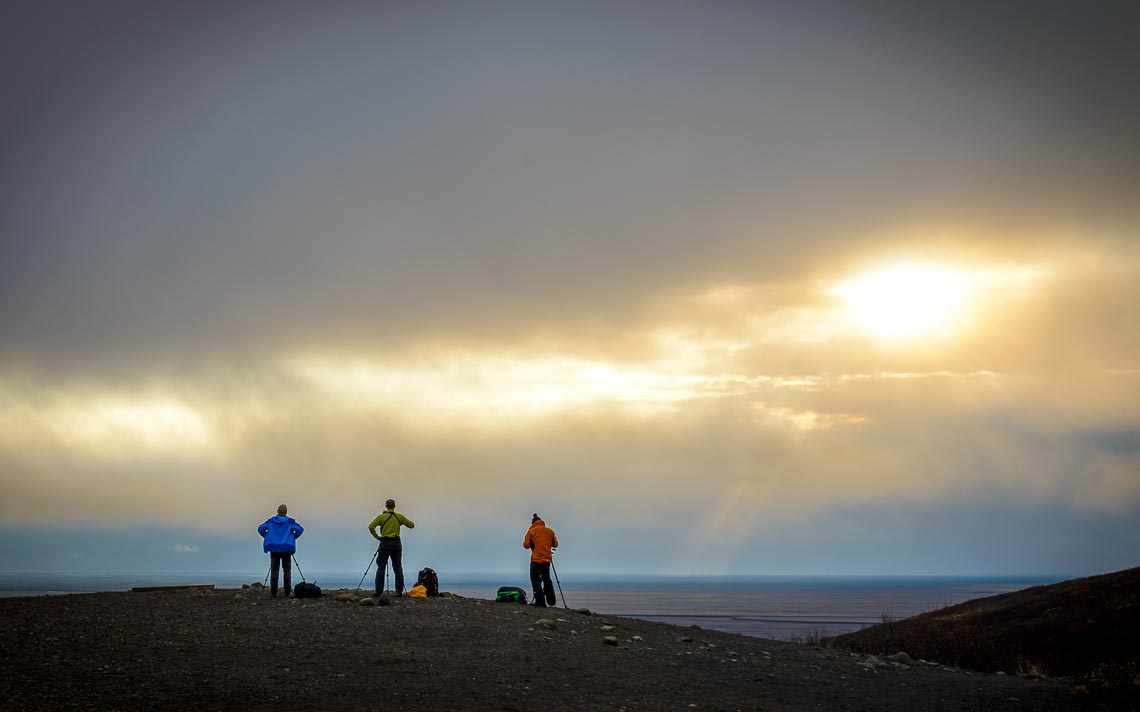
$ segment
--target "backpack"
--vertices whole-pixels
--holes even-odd
[[[421,585],[425,587],[428,597],[439,597],[438,577],[436,573],[433,569],[426,567],[419,572],[416,585]]]
[[[296,585],[293,590],[293,594],[295,598],[320,598],[322,594],[320,587],[313,583],[303,582]]]
[[[498,589],[495,599],[495,602],[509,603],[526,605],[527,601],[526,592],[521,588],[509,586],[503,586]]]

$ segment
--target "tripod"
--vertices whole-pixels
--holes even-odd
[[[553,555],[551,558],[551,569],[554,574],[558,589],[563,601],[563,606],[568,609],[564,595],[561,588],[560,582],[553,560]]]

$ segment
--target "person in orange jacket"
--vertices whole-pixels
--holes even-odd
[[[523,541],[523,548],[531,550],[530,576],[534,597],[534,605],[541,607],[555,606],[557,602],[550,574],[552,558],[552,549],[558,547],[558,540],[554,531],[548,527],[538,514],[532,514],[531,525]]]

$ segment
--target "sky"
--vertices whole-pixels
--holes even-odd
[[[96,3],[16,1],[0,9],[0,571],[263,571],[257,527],[282,501],[306,528],[297,556],[311,570],[362,570],[374,547],[365,527],[390,496],[418,526],[405,536],[405,567],[469,572],[526,570],[521,540],[536,510],[558,532],[563,573],[1077,575],[1134,567],[1140,531],[1140,35],[1140,9],[1132,2],[656,2]]]

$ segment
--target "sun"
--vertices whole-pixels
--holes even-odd
[[[884,338],[903,339],[937,336],[948,337],[952,335],[956,320],[960,317],[964,301],[971,289],[972,281],[964,271],[946,267],[916,264],[899,264],[862,276],[838,286],[831,293],[846,300],[852,324],[858,329]]]

